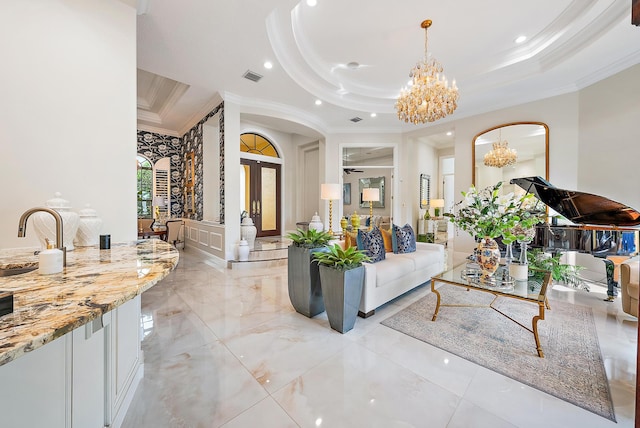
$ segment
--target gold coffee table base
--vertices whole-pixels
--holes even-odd
[[[549,310],[551,309],[546,296],[546,290],[551,280],[549,272],[542,272],[543,277],[539,293],[526,294],[519,290],[501,290],[497,288],[466,280],[457,275],[460,271],[462,267],[458,266],[452,270],[433,277],[431,280],[431,291],[436,295],[437,301],[432,321],[436,321],[441,306],[458,307],[489,307],[508,319],[522,327],[534,335],[537,353],[540,358],[545,358],[540,341],[538,331],[538,320],[545,320],[545,308]],[[440,282],[466,288],[467,291],[472,290],[480,291],[493,294],[494,298],[489,305],[442,304],[440,292],[435,287],[435,282]],[[527,301],[538,305],[538,314],[532,318],[532,326],[529,328],[493,306],[499,296]]]

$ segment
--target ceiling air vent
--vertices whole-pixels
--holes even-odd
[[[247,70],[243,75],[243,77],[254,82],[258,82],[263,76],[254,72],[250,70]]]
[[[354,117],[350,119],[349,120],[351,121],[355,123],[356,123],[362,120],[362,118],[358,117]]]

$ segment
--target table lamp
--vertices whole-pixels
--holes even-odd
[[[160,196],[154,196],[152,200],[152,205],[154,206],[155,210],[155,219],[159,219],[160,217],[160,208],[161,206],[165,206],[165,201],[164,197]]]
[[[431,205],[434,209],[434,217],[438,218],[439,216],[440,218],[440,209],[444,207],[444,203],[445,203],[444,199],[434,199],[432,200],[431,201]]]
[[[373,203],[380,200],[380,193],[378,188],[363,188],[363,194],[362,199],[369,202],[370,211],[369,224],[369,230],[371,230],[373,225],[372,213]]]
[[[332,201],[340,199],[342,193],[340,184],[328,183],[330,184],[321,184],[321,200],[329,200],[329,233],[333,236],[332,219]]]

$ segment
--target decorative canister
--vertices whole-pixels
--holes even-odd
[[[61,193],[56,192],[55,197],[46,201],[45,206],[49,208],[53,209],[59,213],[63,221],[63,244],[69,252],[75,248],[73,243],[79,224],[79,215],[71,210],[69,202],[61,197]],[[33,224],[37,235],[43,248],[47,248],[46,239],[52,242],[56,242],[56,229],[55,218],[47,212],[37,212],[33,214]]]
[[[320,218],[317,213],[316,211],[315,214],[312,218],[309,224],[309,229],[313,229],[317,231],[323,231],[324,227],[324,226]]]
[[[350,219],[354,231],[356,231],[359,229],[360,223],[360,219],[356,211],[355,210]]]
[[[347,217],[342,217],[340,221],[340,225],[343,232],[344,233],[347,228],[349,224]]]
[[[248,243],[245,239],[241,239],[239,242],[238,247],[238,261],[248,261],[250,250]]]
[[[482,272],[482,280],[489,281],[499,266],[500,252],[497,242],[492,238],[487,236],[481,239],[477,247],[478,256],[478,260],[477,260]]]
[[[241,226],[241,239],[246,240],[249,249],[253,249],[255,244],[256,234],[257,236],[257,230],[251,217],[247,216],[242,219]]]
[[[86,246],[93,246],[98,245],[100,230],[102,226],[102,219],[98,217],[96,211],[90,207],[90,204],[86,204],[84,209],[80,210],[79,215],[79,225],[75,240],[75,245],[83,247]]]

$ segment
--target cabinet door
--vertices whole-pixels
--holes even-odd
[[[108,376],[108,408],[107,423],[116,426],[120,424],[142,375],[141,369],[141,355],[140,351],[141,343],[141,297],[137,297],[125,303],[116,309],[110,312],[110,331],[109,347],[107,351],[107,356],[109,369]]]
[[[105,423],[105,340],[104,329],[99,325],[100,321],[95,321],[73,331],[73,344],[72,353],[73,363],[72,386],[72,426],[80,428],[104,427]]]
[[[62,428],[67,427],[67,379],[70,379],[70,368],[67,363],[67,347],[72,345],[68,334],[0,367],[0,427],[23,428],[41,427]]]

